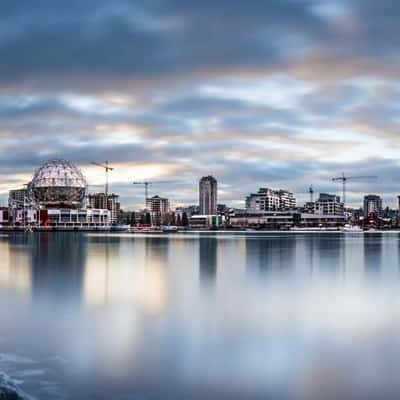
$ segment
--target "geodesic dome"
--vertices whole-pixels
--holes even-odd
[[[51,160],[47,162],[36,171],[30,184],[30,188],[34,199],[38,202],[47,206],[59,207],[64,206],[72,207],[82,205],[85,195],[87,183],[84,177],[80,170],[71,162],[64,160]]]

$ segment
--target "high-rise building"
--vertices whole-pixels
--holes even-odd
[[[166,216],[170,211],[170,204],[168,198],[163,198],[157,195],[146,199],[146,209],[150,212],[152,220],[152,225],[159,225],[163,223]]]
[[[119,196],[113,193],[107,195],[104,193],[94,193],[87,196],[88,201],[88,205],[90,208],[107,210],[111,211],[111,222],[113,223],[117,222],[118,216],[120,209]]]
[[[215,215],[217,212],[217,181],[214,177],[210,176],[206,176],[201,178],[199,182],[199,211],[200,215]]]
[[[315,203],[315,214],[328,215],[337,215],[339,216],[344,215],[344,205],[340,201],[340,197],[336,195],[324,193],[320,193],[319,197]]]
[[[363,208],[364,212],[364,216],[367,217],[371,214],[369,213],[375,212],[379,217],[382,213],[382,199],[381,197],[377,195],[370,194],[364,196],[364,206]]]
[[[260,188],[258,192],[250,195],[246,197],[246,209],[256,211],[282,211],[294,209],[296,205],[296,200],[293,193],[285,190],[274,190],[267,188]]]

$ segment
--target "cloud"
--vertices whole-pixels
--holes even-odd
[[[167,188],[156,188],[179,203],[197,203],[197,181],[203,174],[216,174],[222,188],[221,201],[239,205],[247,193],[256,191],[260,185],[293,189],[300,201],[307,200],[307,187],[312,183],[325,191],[341,190],[330,182],[331,176],[343,172],[355,175],[368,170],[381,178],[376,183],[354,184],[348,197],[353,204],[359,204],[365,191],[384,193],[388,203],[395,205],[399,127],[398,115],[400,100],[397,47],[399,6],[388,0],[377,3],[371,0],[334,1],[326,3],[310,0],[285,0],[253,1],[232,5],[228,0],[199,2],[178,0],[153,2],[120,0],[111,3],[101,0],[61,2],[47,0],[14,2],[6,0],[2,5],[0,29],[0,181],[3,201],[8,187],[22,184],[40,164],[50,158],[59,157],[70,159],[80,165],[96,185],[102,182],[102,174],[89,169],[90,161],[110,160],[121,171],[111,178],[115,190],[120,190],[122,203],[129,208],[141,207],[142,199],[131,186],[132,177],[151,179],[162,177],[178,182]]]

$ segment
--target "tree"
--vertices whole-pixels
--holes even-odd
[[[186,212],[183,212],[182,217],[182,226],[188,226],[189,224],[188,217]]]
[[[143,222],[147,225],[151,225],[151,215],[150,213],[146,213],[145,216],[145,222]]]

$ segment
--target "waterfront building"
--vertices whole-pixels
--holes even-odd
[[[224,223],[224,217],[220,215],[194,215],[189,218],[189,227],[192,229],[203,229],[216,228],[221,227]]]
[[[9,219],[9,223],[12,225],[24,225],[40,223],[40,211],[37,209],[29,205],[24,207],[20,207],[16,206],[10,207],[8,215]]]
[[[264,211],[242,210],[231,214],[227,222],[227,226],[231,228],[242,229],[250,228],[257,229],[289,229],[293,227],[336,227],[344,225],[344,215],[330,215],[303,213],[294,210],[282,211]]]
[[[193,215],[198,215],[199,213],[199,206],[197,205],[189,205],[191,206],[176,207],[175,212],[178,217],[178,214],[181,218],[182,217],[184,213],[187,217],[189,217]]]
[[[3,225],[5,222],[5,216],[9,217],[8,218],[8,223],[18,225],[31,223],[37,219],[36,211],[32,209],[31,204],[32,202],[30,193],[27,187],[22,189],[10,190],[8,200],[8,213],[3,212],[2,221],[4,218]]]
[[[111,213],[111,222],[116,224],[118,217],[120,211],[120,207],[119,196],[113,193],[107,195],[104,193],[96,193],[94,194],[88,194],[87,199],[88,207],[96,209],[109,210]]]
[[[292,192],[280,189],[281,190],[275,190],[268,188],[260,188],[258,192],[250,195],[246,197],[246,209],[254,211],[282,211],[294,209],[296,206],[296,200]]]
[[[9,192],[8,203],[9,205],[16,204],[23,204],[23,203],[28,201],[29,197],[29,192],[28,188],[23,188],[19,189],[11,190]]]
[[[381,197],[377,195],[370,194],[364,196],[364,208],[363,206],[364,213],[364,217],[367,217],[373,212],[380,216],[382,215],[382,199]]]
[[[104,209],[70,209],[72,208],[59,209],[53,208],[45,211],[41,216],[41,225],[45,226],[61,228],[73,228],[77,227],[86,228],[92,228],[108,226],[111,224],[111,211]]]
[[[87,228],[109,227],[112,222],[111,211],[107,209],[87,208],[85,203],[87,183],[81,171],[72,163],[66,160],[50,160],[36,170],[31,181],[25,189],[10,192],[8,217],[10,225],[31,225],[43,227],[72,229]]]
[[[168,198],[163,198],[157,195],[146,199],[146,209],[150,212],[152,220],[152,225],[159,225],[164,223],[166,219],[170,212],[170,204]]]
[[[9,211],[8,207],[0,207],[0,226],[7,225],[9,224]]]
[[[319,197],[315,203],[315,214],[326,215],[335,215],[344,216],[344,205],[340,201],[340,197],[336,195],[324,193],[320,193]]]
[[[202,215],[215,215],[217,212],[217,181],[214,177],[210,176],[206,176],[201,178],[199,182],[199,213]]]
[[[47,208],[79,208],[84,206],[84,201],[86,193],[87,183],[81,171],[72,163],[66,160],[50,160],[44,164],[37,170],[28,186],[28,188],[35,202]]]

